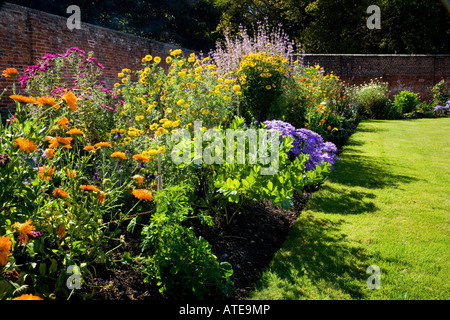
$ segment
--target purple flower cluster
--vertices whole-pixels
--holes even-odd
[[[315,132],[308,129],[300,128],[302,129],[297,129],[289,123],[278,120],[264,121],[264,123],[269,130],[276,130],[280,132],[282,138],[290,136],[294,139],[293,146],[288,153],[291,156],[295,158],[302,154],[308,154],[309,158],[305,164],[307,171],[315,170],[316,166],[325,163],[329,163],[333,171],[335,162],[339,160],[336,154],[337,150],[336,146],[331,142],[325,142],[321,136]]]
[[[448,101],[447,101],[445,106],[443,106],[437,105],[434,110],[436,112],[441,111],[439,110],[443,110],[445,112],[450,110],[450,100]]]
[[[37,76],[37,72],[41,71],[44,72],[48,70],[48,69],[52,67],[51,61],[58,57],[63,57],[63,58],[67,57],[72,54],[78,52],[78,55],[83,58],[87,58],[85,57],[86,52],[82,50],[77,47],[72,47],[63,54],[51,54],[47,53],[40,59],[45,61],[38,64],[29,66],[24,70],[24,74],[17,79],[20,81],[22,89],[26,88],[28,80],[32,78]],[[80,68],[86,67],[86,64],[92,63],[96,63],[99,68],[104,69],[104,66],[98,62],[95,62],[96,58],[95,57],[91,57],[82,62]]]

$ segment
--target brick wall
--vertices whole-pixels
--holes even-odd
[[[391,97],[400,91],[405,90],[409,90],[419,93],[422,100],[427,100],[432,98],[431,89],[436,83],[443,79],[450,81],[450,54],[432,55],[414,55],[392,54],[381,55],[359,54],[305,54],[303,57],[303,64],[312,66],[317,64],[324,68],[326,73],[333,71],[333,73],[340,76],[346,82],[352,84],[359,84],[370,81],[370,79],[379,78],[389,83],[390,92]]]
[[[26,67],[33,64],[46,53],[63,53],[71,47],[78,47],[85,51],[93,51],[98,62],[105,66],[102,80],[106,81],[107,86],[111,88],[113,83],[117,81],[117,73],[123,68],[137,69],[141,67],[140,63],[141,58],[147,54],[164,57],[176,46],[123,33],[81,22],[81,29],[68,29],[66,24],[68,16],[62,17],[8,3],[0,3],[0,72],[9,67],[15,67],[21,74]],[[319,64],[328,72],[332,71],[348,83],[357,84],[379,77],[389,82],[392,95],[403,89],[413,90],[421,94],[422,99],[429,99],[431,95],[430,88],[441,79],[450,79],[450,55],[354,55],[306,54],[303,58],[304,64],[309,65]],[[8,90],[0,102],[0,108],[9,108],[14,106],[8,97],[12,92],[11,80],[0,76],[0,90],[6,87]],[[187,53],[193,50],[182,49]]]
[[[168,54],[170,49],[180,48],[173,45],[138,37],[82,22],[81,29],[70,30],[66,25],[68,16],[62,17],[8,3],[0,3],[0,93],[6,86],[7,90],[0,102],[0,108],[10,108],[15,106],[8,97],[12,92],[11,80],[1,76],[1,71],[9,67],[17,68],[20,76],[27,66],[34,64],[46,53],[64,53],[72,47],[77,47],[87,52],[92,51],[99,62],[105,67],[102,80],[106,81],[108,88],[112,88],[112,84],[118,80],[117,73],[125,67],[133,70],[141,69],[141,60],[145,55],[150,54],[154,56],[159,55],[164,59]],[[193,50],[182,49],[189,54]],[[16,88],[20,88],[20,83],[16,81]]]

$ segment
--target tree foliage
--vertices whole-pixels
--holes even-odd
[[[238,32],[241,24],[250,31],[257,21],[266,20],[272,26],[281,25],[290,38],[301,44],[305,52],[312,53],[392,53],[423,54],[450,53],[450,8],[446,6],[447,0],[362,0],[358,1],[350,0],[121,0],[38,0],[31,2],[24,0],[11,0],[11,2],[67,17],[66,8],[73,3],[81,8],[82,21],[91,23],[164,42],[171,42],[187,48],[206,52],[213,48],[216,41],[223,39],[224,31]],[[378,5],[381,10],[381,29],[367,29],[366,22],[370,15],[366,11],[370,5]]]

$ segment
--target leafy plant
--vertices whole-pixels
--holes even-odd
[[[401,92],[394,96],[394,104],[396,108],[399,112],[406,113],[410,113],[416,111],[418,106],[420,102],[418,94],[410,91],[402,91]]]

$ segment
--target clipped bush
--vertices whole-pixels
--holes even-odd
[[[398,94],[394,96],[394,102],[396,109],[400,111],[402,113],[410,113],[416,111],[418,106],[420,102],[418,94],[410,91],[406,90],[402,91]]]

